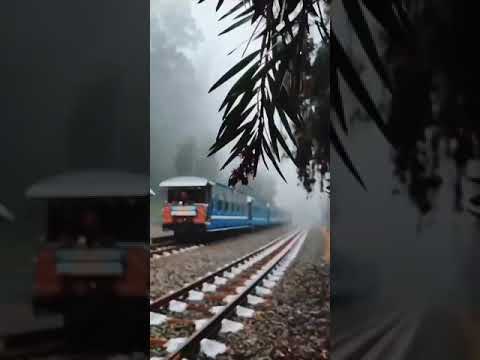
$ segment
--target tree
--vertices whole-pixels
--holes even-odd
[[[312,49],[311,30],[318,31],[325,47],[329,42],[327,13],[329,1],[323,0],[285,0],[281,1],[251,0],[239,0],[227,2],[232,5],[220,19],[231,18],[235,22],[226,28],[220,35],[227,33],[244,24],[252,25],[253,31],[245,46],[239,46],[231,52],[243,49],[242,59],[216,82],[209,91],[213,91],[236,75],[238,79],[231,87],[220,108],[223,113],[223,121],[214,144],[210,150],[210,156],[234,141],[235,143],[222,169],[235,159],[241,158],[240,165],[233,170],[229,180],[230,186],[238,183],[247,184],[250,176],[256,177],[260,157],[268,170],[268,163],[273,165],[283,179],[284,177],[279,166],[282,152],[299,168],[299,175],[308,190],[314,178],[313,174],[321,169],[314,162],[319,153],[317,143],[312,138],[312,132],[317,130],[316,117],[306,120],[305,115],[309,118],[312,104],[306,104],[305,86],[309,81],[307,74],[311,67],[310,58]],[[226,2],[219,0],[216,7],[217,11],[225,7]],[[249,47],[256,48],[245,56]],[[328,159],[323,150],[323,158]]]
[[[329,111],[330,107],[329,90],[329,63],[330,53],[327,44],[316,49],[312,48],[314,59],[312,65],[307,67],[306,72],[306,85],[303,92],[302,113],[304,121],[304,127],[296,129],[297,148],[296,155],[298,177],[302,183],[304,188],[309,192],[313,191],[313,186],[319,177],[320,191],[326,191],[323,187],[323,178],[328,170],[330,157],[329,132]]]
[[[196,151],[196,143],[194,138],[190,138],[178,147],[178,151],[176,155],[175,162],[174,162],[177,175],[181,176],[190,175],[188,176],[194,175],[195,171],[195,167],[194,163]]]
[[[423,215],[432,208],[430,194],[441,184],[442,179],[436,172],[440,162],[439,149],[440,139],[453,140],[457,145],[449,154],[456,164],[455,203],[457,209],[462,210],[461,201],[462,193],[461,180],[465,175],[467,161],[475,158],[480,129],[476,123],[478,83],[478,56],[471,51],[476,39],[475,25],[477,13],[471,2],[443,2],[396,0],[381,1],[365,0],[342,0],[336,2],[343,5],[349,21],[373,68],[392,95],[390,117],[384,120],[367,87],[363,84],[351,58],[347,54],[333,30],[331,37],[333,68],[335,75],[332,81],[332,103],[339,122],[346,133],[347,127],[337,76],[342,76],[363,107],[368,116],[374,121],[394,148],[394,161],[398,178],[408,187],[410,197]],[[386,59],[381,59],[365,16],[365,8],[385,30],[387,47]],[[332,140],[347,165],[361,184],[365,185],[333,131]],[[471,203],[478,202],[478,196],[470,199]]]

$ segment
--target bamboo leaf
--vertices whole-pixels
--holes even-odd
[[[330,133],[330,139],[333,146],[335,150],[349,170],[364,189],[366,190],[366,187],[360,175],[349,157],[334,128],[332,126]]]
[[[219,18],[219,22],[220,21],[232,14],[244,6],[246,4],[242,1],[239,2],[239,3],[229,10],[229,11]]]
[[[253,15],[250,15],[236,22],[218,34],[219,36],[225,34],[247,22],[252,19],[253,19]]]
[[[245,57],[238,63],[235,65],[229,70],[210,88],[209,93],[211,92],[227,81],[236,74],[248,65],[260,52],[260,50],[257,50]]]
[[[391,141],[387,128],[370,94],[369,94],[347,55],[336,37],[334,33],[331,33],[331,39],[332,63],[340,72],[352,91],[363,107],[389,142]]]
[[[271,161],[277,171],[284,181],[287,182],[285,178],[272,153],[266,141],[264,139],[263,143],[263,147],[267,155]]]
[[[389,90],[392,89],[390,80],[387,74],[385,66],[381,60],[372,36],[372,34],[366,20],[362,10],[358,1],[344,1],[343,4],[349,19],[355,31],[360,42],[372,64],[382,80]]]

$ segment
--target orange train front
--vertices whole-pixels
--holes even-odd
[[[136,311],[143,312],[148,305],[149,291],[149,253],[148,244],[149,198],[146,191],[147,181],[143,176],[128,173],[95,171],[61,175],[46,180],[31,187],[27,192],[27,197],[46,201],[48,205],[45,242],[37,254],[35,268],[33,305],[35,312],[53,311],[63,313],[67,318],[75,313],[81,313],[82,306],[87,303],[101,311],[113,304],[127,311]]]

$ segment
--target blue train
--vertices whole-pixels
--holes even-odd
[[[222,231],[237,229],[252,229],[283,224],[290,222],[290,215],[285,211],[269,204],[251,194],[247,194],[224,185],[199,177],[174,177],[161,182],[159,186],[167,191],[167,199],[163,211],[163,229],[174,231],[176,235],[184,235],[194,233],[202,233]]]

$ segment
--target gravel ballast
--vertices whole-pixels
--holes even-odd
[[[171,291],[179,289],[187,283],[194,281],[199,277],[216,270],[220,267],[225,265],[273,240],[277,237],[288,232],[292,228],[282,227],[278,227],[256,232],[249,232],[237,234],[233,234],[223,239],[216,240],[192,251],[172,255],[155,259],[151,259],[150,266],[150,297],[153,299],[164,295]]]
[[[245,328],[237,333],[218,337],[229,349],[225,354],[218,356],[216,360],[250,359],[263,360],[291,359],[300,360],[329,359],[329,353],[330,319],[328,266],[324,265],[322,259],[323,255],[324,243],[320,229],[312,229],[307,238],[295,261],[291,264],[284,276],[273,290],[271,304],[262,308],[256,309],[256,316],[254,321],[244,322]]]

